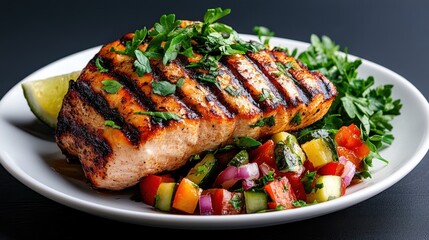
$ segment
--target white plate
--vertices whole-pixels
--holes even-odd
[[[70,207],[99,216],[115,220],[150,226],[189,229],[229,229],[259,227],[298,221],[323,215],[349,207],[376,195],[388,188],[400,180],[412,170],[423,158],[429,148],[429,104],[422,94],[407,80],[388,69],[369,61],[362,59],[363,63],[359,69],[360,76],[365,77],[370,75],[374,76],[377,84],[394,84],[393,97],[401,100],[403,105],[400,116],[396,117],[393,122],[394,128],[393,133],[396,138],[392,146],[381,151],[382,156],[390,160],[390,164],[385,164],[380,161],[374,160],[374,166],[371,170],[373,177],[347,189],[346,195],[338,199],[315,205],[302,208],[258,214],[248,214],[224,216],[212,216],[178,215],[159,212],[140,202],[133,201],[131,192],[123,192],[115,194],[107,194],[94,191],[80,178],[76,178],[76,171],[64,168],[64,157],[53,140],[52,134],[37,121],[29,109],[23,95],[20,83],[14,86],[3,98],[0,103],[0,159],[3,166],[18,180],[35,191],[53,200]],[[35,80],[82,69],[101,47],[95,47],[69,56],[52,63],[30,75],[21,81]],[[272,38],[271,44],[304,50],[309,44],[286,39]],[[257,39],[250,35],[241,35],[245,38]]]

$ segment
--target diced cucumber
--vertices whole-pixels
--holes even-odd
[[[156,196],[155,197],[155,208],[160,210],[163,211],[167,211],[167,212],[171,210],[172,202],[174,194],[177,184],[174,182],[164,182],[159,185]]]
[[[284,132],[285,131],[274,134],[272,137],[272,139],[276,145],[277,144],[280,142],[281,142],[285,143],[288,146],[290,147],[292,152],[300,157],[301,164],[302,163],[304,163],[306,159],[306,156],[299,143],[295,135],[291,134],[292,133]]]
[[[315,201],[319,203],[324,202],[341,197],[341,189],[342,181],[340,176],[332,175],[325,175],[317,178],[315,184],[316,182],[316,188],[309,194],[307,194],[307,203],[311,203]]]
[[[227,165],[230,166],[234,166],[239,167],[237,166],[243,165],[249,162],[249,155],[247,151],[248,150],[242,149],[244,150],[241,150],[229,161]]]
[[[275,158],[277,169],[282,172],[297,172],[301,167],[302,166],[301,159],[298,155],[292,152],[292,148],[282,142],[279,142],[275,147],[274,154],[275,152]]]
[[[187,178],[192,181],[199,186],[203,188],[205,188],[214,177],[218,164],[218,162],[213,153],[207,153],[203,159],[199,162],[195,164],[195,166],[191,168],[186,177]]]
[[[244,194],[245,203],[246,213],[253,213],[261,211],[267,209],[268,197],[266,193],[265,192],[249,191],[245,191]]]

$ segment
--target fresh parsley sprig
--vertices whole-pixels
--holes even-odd
[[[391,132],[393,128],[391,122],[395,116],[399,116],[402,105],[400,99],[393,99],[392,94],[393,85],[389,84],[375,86],[375,80],[373,76],[362,78],[358,75],[358,67],[362,64],[362,60],[358,58],[354,60],[349,60],[347,48],[341,52],[339,44],[334,43],[327,35],[320,38],[316,35],[312,35],[310,47],[298,55],[298,59],[301,61],[311,70],[319,71],[334,83],[338,91],[338,95],[328,112],[323,119],[312,126],[314,128],[337,129],[343,125],[347,125],[354,123],[361,128],[363,134],[362,138],[367,143],[371,150],[369,156],[364,159],[363,170],[360,174],[363,178],[370,177],[368,170],[372,165],[372,160],[375,158],[387,162],[379,153],[380,149],[391,144],[394,138]]]

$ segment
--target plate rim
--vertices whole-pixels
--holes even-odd
[[[222,216],[213,216],[177,215],[169,213],[145,213],[103,206],[98,203],[85,201],[74,196],[67,195],[63,192],[50,188],[28,174],[16,165],[14,161],[4,149],[0,149],[0,162],[7,171],[18,180],[31,189],[46,197],[69,207],[105,218],[144,225],[158,227],[163,227],[185,229],[236,229],[274,225],[298,221],[323,215],[346,208],[368,199],[380,193],[395,184],[413,170],[424,157],[428,151],[429,147],[429,137],[422,142],[422,147],[407,163],[400,168],[401,171],[397,171],[382,181],[357,192],[365,191],[365,195],[354,194],[342,196],[341,198],[326,202],[316,207],[312,205],[314,211],[309,211],[308,208],[301,208],[293,209],[292,219],[285,219],[285,213],[281,211],[264,214],[246,214]],[[49,69],[58,62],[67,61],[72,58],[88,53],[96,52],[101,46],[95,46],[74,53],[54,61],[35,71],[17,83],[4,95],[0,101],[0,128],[3,127],[2,116],[1,115],[4,102],[11,97],[14,92],[18,91],[19,86],[22,82],[32,80],[40,73]],[[350,58],[358,58],[362,60],[362,64],[390,74],[416,94],[417,99],[421,102],[425,104],[424,113],[427,119],[429,119],[429,104],[423,95],[411,82],[392,70],[366,59],[350,54]],[[289,43],[305,47],[310,45],[309,43],[292,39],[273,37],[271,41]],[[246,34],[239,34],[247,39],[257,39],[256,35]],[[340,207],[337,204],[343,203]],[[145,222],[145,220],[150,220],[150,222]]]

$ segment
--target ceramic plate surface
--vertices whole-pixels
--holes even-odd
[[[340,198],[316,205],[295,209],[256,214],[249,214],[222,216],[177,215],[159,212],[144,204],[133,200],[132,192],[122,192],[114,194],[108,194],[95,191],[88,186],[82,176],[80,169],[65,163],[65,159],[53,139],[53,132],[42,125],[31,112],[24,98],[20,82],[11,89],[2,99],[0,103],[0,162],[14,177],[27,186],[46,197],[65,205],[98,216],[125,222],[150,226],[186,229],[232,229],[258,227],[280,224],[308,219],[344,209],[375,196],[396,183],[409,173],[423,158],[429,149],[429,104],[422,94],[407,80],[389,69],[362,58],[363,63],[359,68],[360,77],[374,76],[377,85],[393,84],[393,99],[401,99],[402,105],[401,114],[392,121],[395,140],[391,146],[381,151],[381,155],[390,161],[387,165],[376,159],[371,169],[372,178],[348,188],[346,195]],[[95,47],[74,54],[54,62],[26,77],[22,82],[40,79],[82,69],[101,47]],[[309,44],[287,39],[271,38],[271,45],[288,47],[290,49],[304,50]],[[257,39],[251,35],[241,35],[246,39]]]

